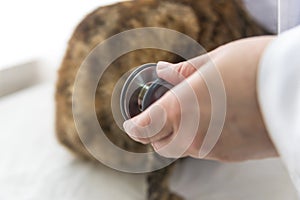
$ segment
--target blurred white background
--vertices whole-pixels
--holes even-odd
[[[116,2],[116,0],[91,0],[87,1],[79,0],[53,0],[49,1],[43,0],[29,0],[25,1],[17,0],[1,1],[0,4],[0,45],[0,97],[42,82],[49,81],[54,81],[56,77],[56,73],[61,61],[69,39],[73,31],[79,22],[89,13],[99,7]]]
[[[19,0],[0,1],[0,31],[1,29],[0,38],[0,69],[9,66],[35,59],[40,59],[47,62],[47,66],[56,69],[58,66],[69,38],[73,30],[80,20],[88,13],[100,6],[110,4],[117,1],[115,0],[90,0],[86,1],[82,0],[53,0],[49,1],[43,0],[27,0],[25,1]]]

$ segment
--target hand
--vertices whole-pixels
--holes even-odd
[[[270,36],[266,37],[258,37],[236,41],[223,46],[205,55],[200,56],[188,61],[176,64],[172,64],[164,62],[159,62],[157,68],[157,73],[159,77],[177,86],[167,93],[142,113],[124,123],[124,128],[131,138],[139,142],[146,144],[151,143],[155,151],[163,156],[170,157],[190,156],[194,157],[224,161],[239,161],[269,157],[278,155],[269,137],[263,122],[257,99],[256,86],[256,78],[258,65],[265,48],[274,37]],[[212,83],[218,78],[218,74],[222,78],[224,87],[215,88],[216,91],[225,91],[226,97],[223,103],[219,98],[219,106],[223,104],[226,110],[224,125],[219,136],[210,151],[205,154],[201,154],[209,125],[212,114],[212,100],[205,81]]]

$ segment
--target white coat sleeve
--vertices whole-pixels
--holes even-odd
[[[300,195],[300,26],[279,35],[266,50],[261,61],[258,73],[258,97],[265,123],[271,138],[289,172],[290,175]]]

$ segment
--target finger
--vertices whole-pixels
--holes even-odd
[[[164,149],[172,140],[172,135],[172,134],[165,137],[160,140],[153,142],[151,144],[155,152],[156,152],[160,155],[164,157],[173,158],[173,152],[168,149]]]
[[[161,100],[155,103],[139,115],[131,119],[124,122],[123,127],[130,137],[136,141],[146,144],[151,142],[154,141],[159,140],[167,135],[172,131],[172,127],[170,122],[167,119],[167,110],[166,110],[163,105],[162,107],[163,101],[169,101],[167,100],[161,99]]]
[[[171,158],[177,158],[184,157],[188,155],[185,151],[180,150],[181,146],[180,141],[173,141],[176,140],[176,134],[172,132],[171,134],[163,138],[162,139],[151,143],[152,146],[155,151],[156,152],[160,155],[164,157]]]
[[[159,77],[174,85],[176,85],[188,77],[192,74],[198,69],[205,64],[210,60],[210,56],[215,52],[210,52],[212,53],[205,54],[186,61],[175,64],[170,63],[162,61],[158,62],[157,65],[157,73]]]
[[[178,64],[173,64],[165,62],[160,61],[157,65],[157,73],[159,77],[174,85],[176,85],[182,81],[186,78],[191,74],[195,72],[196,70],[191,64],[186,61],[187,62],[176,63]]]

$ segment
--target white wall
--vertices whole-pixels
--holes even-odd
[[[85,15],[99,6],[113,3],[121,0],[47,0],[10,0],[8,1],[0,1],[0,70],[5,67],[33,59],[41,59],[47,62],[48,66],[56,69],[59,63],[67,42],[74,28]]]

